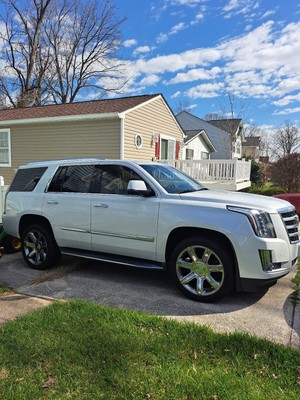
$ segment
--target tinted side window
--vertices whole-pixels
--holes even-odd
[[[48,192],[62,192],[85,193],[89,193],[90,189],[91,178],[95,167],[94,165],[79,165],[77,166],[68,166],[60,167],[55,174],[48,188]]]
[[[38,168],[19,169],[11,185],[9,190],[14,192],[33,191],[42,176],[47,169],[47,167],[36,167]]]
[[[94,189],[95,193],[110,194],[127,194],[127,188],[129,180],[140,180],[142,179],[137,173],[130,169],[131,168],[115,165],[101,165],[96,167],[94,178]]]

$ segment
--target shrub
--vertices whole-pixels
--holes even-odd
[[[275,184],[283,188],[288,192],[300,192],[300,153],[294,153],[286,156],[278,160],[271,168],[271,178],[274,183]]]
[[[251,169],[250,178],[251,182],[255,185],[261,185],[263,182],[263,175],[262,168],[261,164],[256,161],[252,159],[251,162]]]
[[[286,190],[284,188],[276,186],[270,185],[260,186],[256,185],[252,185],[251,187],[244,190],[245,192],[250,193],[263,195],[268,196],[273,196],[277,194],[287,193],[286,192]]]

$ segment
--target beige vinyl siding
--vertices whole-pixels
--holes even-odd
[[[0,173],[4,178],[6,184],[10,184],[17,168],[21,165],[25,164],[30,161],[65,158],[98,157],[120,159],[120,119],[108,120],[68,122],[37,124],[23,124],[12,126],[7,125],[11,130],[11,148],[12,168],[0,167]]]
[[[164,135],[179,141],[182,142],[182,132],[164,101],[160,97],[130,112],[126,113],[124,124],[124,159],[143,160],[152,160],[155,156],[155,142],[152,138],[156,135]],[[138,150],[135,145],[135,138],[137,134],[141,134],[143,141],[143,146]],[[182,149],[180,147],[180,153],[179,158],[181,158]]]

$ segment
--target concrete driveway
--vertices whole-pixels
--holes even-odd
[[[64,256],[57,267],[47,271],[38,271],[30,269],[24,262],[20,253],[11,255],[4,255],[0,260],[0,284],[12,287],[16,292],[32,296],[43,297],[55,299],[83,299],[99,304],[135,310],[159,315],[183,321],[188,321],[210,326],[215,330],[222,332],[242,331],[286,345],[300,347],[300,306],[293,308],[290,296],[292,292],[291,280],[296,273],[292,272],[267,291],[255,293],[234,293],[217,303],[209,304],[195,302],[183,296],[169,281],[167,274],[163,271],[143,270]]]

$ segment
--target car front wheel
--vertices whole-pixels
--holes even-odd
[[[232,258],[223,246],[220,245],[213,240],[198,236],[185,239],[176,246],[171,256],[169,267],[171,275],[177,287],[187,296],[197,301],[206,302],[210,302],[215,301],[225,296],[233,289],[234,281],[234,268]]]
[[[22,252],[24,259],[29,266],[34,269],[43,270],[53,266],[58,262],[60,255],[59,250],[52,233],[48,228],[43,225],[36,224],[28,227],[22,232],[21,238],[22,248]]]

